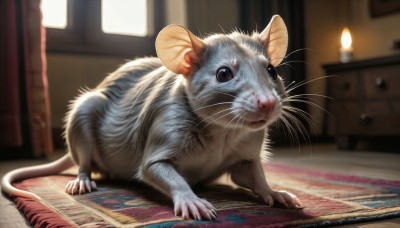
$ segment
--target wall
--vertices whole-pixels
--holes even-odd
[[[358,0],[356,1],[351,1],[351,6],[352,18],[350,18],[350,27],[353,27],[354,39],[354,55],[356,59],[363,59],[372,57],[389,55],[400,52],[392,49],[392,43],[394,39],[400,40],[400,13],[375,18],[371,18],[369,14],[368,0]]]
[[[390,44],[395,39],[400,39],[400,13],[376,18],[369,17],[368,0],[305,0],[305,25],[306,45],[307,79],[312,80],[326,75],[321,65],[331,63],[335,63],[339,62],[340,35],[342,30],[345,25],[349,26],[353,38],[354,58],[356,60],[391,55],[400,52],[391,49]],[[322,130],[324,111],[316,107],[310,106],[310,113],[316,126],[313,134],[320,134]],[[321,94],[325,94],[325,80],[321,79],[308,84],[308,93]],[[324,100],[320,98],[314,98],[313,101],[322,108],[324,108]]]
[[[187,5],[186,0],[169,0],[165,2],[165,9],[166,11],[165,16],[166,24],[179,24],[184,26],[188,26],[187,25],[188,16],[186,11]]]
[[[232,31],[239,26],[239,2],[235,0],[187,0],[187,26],[194,34],[198,34],[202,37],[214,33],[222,33],[226,32],[228,33]]]
[[[71,100],[78,95],[78,90],[86,87],[91,88],[95,87],[107,74],[115,70],[120,65],[126,61],[118,57],[101,56],[83,55],[61,54],[47,53],[49,91],[52,116],[52,124],[53,128],[61,128],[63,125],[63,119],[67,110],[68,105]]]

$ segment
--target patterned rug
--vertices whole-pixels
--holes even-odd
[[[184,221],[174,215],[171,202],[158,192],[138,183],[130,183],[103,181],[98,182],[99,190],[88,194],[76,196],[70,196],[64,193],[64,186],[74,176],[62,175],[28,179],[16,184],[17,188],[26,189],[35,193],[44,199],[42,203],[30,199],[18,198],[14,199],[18,207],[27,217],[31,223],[38,227],[137,227],[184,227],[198,225],[205,227],[253,227],[257,226],[268,227],[284,227],[301,226],[308,227],[336,225],[376,220],[395,217],[400,217],[400,181],[391,181],[353,176],[336,174],[290,167],[277,164],[268,164],[266,175],[271,186],[276,189],[285,189],[297,195],[305,207],[301,209],[288,209],[265,206],[260,200],[248,191],[225,185],[215,185],[194,189],[198,195],[210,201],[218,210],[218,217],[216,221]]]

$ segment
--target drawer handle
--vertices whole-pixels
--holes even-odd
[[[367,125],[373,122],[373,117],[370,116],[364,113],[363,113],[361,114],[360,115],[360,119],[363,124]]]
[[[386,89],[386,83],[382,78],[378,77],[377,79],[376,77],[375,83],[378,88],[383,90]]]

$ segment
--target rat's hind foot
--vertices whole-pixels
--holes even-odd
[[[199,198],[195,195],[193,193],[187,194],[180,195],[174,198],[174,209],[175,215],[181,214],[182,219],[190,219],[190,217],[194,218],[196,220],[201,220],[201,218],[204,218],[208,220],[215,220],[217,216],[216,209],[213,205],[206,200],[204,199]]]
[[[90,179],[89,177],[80,175],[74,180],[68,182],[65,188],[66,193],[73,195],[79,194],[83,194],[88,193],[92,191],[96,191],[97,190],[97,186],[95,182],[91,180]]]
[[[260,195],[263,199],[267,205],[272,206],[274,205],[274,202],[278,202],[281,205],[287,208],[301,208],[302,206],[300,200],[293,194],[289,192],[285,191],[272,191],[268,193],[263,195],[261,193]]]

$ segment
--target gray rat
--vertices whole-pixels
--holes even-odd
[[[96,88],[83,92],[72,104],[65,121],[65,136],[69,153],[55,162],[40,166],[28,167],[15,170],[5,175],[2,181],[2,189],[11,195],[41,199],[37,195],[11,187],[13,180],[58,173],[75,164],[79,165],[79,173],[76,179],[69,182],[66,187],[66,192],[70,194],[84,194],[98,189],[95,182],[91,180],[91,172],[95,170],[112,177],[130,180],[135,179],[153,187],[173,200],[175,215],[181,214],[182,218],[206,219],[211,220],[216,218],[216,208],[205,199],[198,198],[192,190],[191,186],[212,180],[224,173],[229,173],[234,183],[251,190],[271,207],[276,201],[289,208],[301,207],[300,201],[292,194],[285,191],[274,191],[269,186],[263,172],[262,161],[268,154],[266,145],[268,141],[267,127],[282,116],[282,100],[287,96],[282,79],[274,69],[284,58],[288,43],[287,30],[281,16],[275,15],[263,31],[250,36],[237,32],[229,34],[215,34],[201,40],[181,25],[169,25],[161,31],[156,40],[156,50],[159,58],[142,58],[127,63],[104,79]]]

